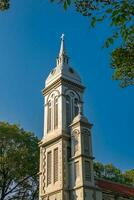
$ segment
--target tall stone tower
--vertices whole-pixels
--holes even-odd
[[[44,106],[44,113],[45,117],[44,124],[44,135],[40,143],[40,169],[39,176],[40,174],[39,196],[40,200],[101,200],[101,193],[94,183],[93,164],[92,144],[91,137],[91,129],[92,125],[88,122],[87,118],[83,114],[83,98],[84,86],[82,85],[80,77],[76,71],[70,66],[69,62],[69,58],[66,51],[64,41],[64,34],[62,34],[60,51],[56,61],[56,66],[50,73],[46,81],[45,86],[43,90],[43,96],[45,97]]]

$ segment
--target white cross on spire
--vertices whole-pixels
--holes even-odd
[[[57,58],[57,66],[63,67],[64,65],[64,67],[67,66],[68,66],[68,61],[69,59],[66,52],[65,45],[65,40],[64,39],[65,35],[66,34],[62,33],[61,38],[61,44],[59,54]]]
[[[65,47],[64,40],[65,35],[66,34],[62,33],[61,38],[61,45],[59,55],[62,55],[66,53],[65,51]]]
[[[65,34],[63,33],[62,32],[61,39],[64,40]]]

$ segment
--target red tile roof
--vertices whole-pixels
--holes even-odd
[[[104,190],[110,191],[114,193],[121,194],[126,197],[134,197],[134,187],[130,187],[126,185],[121,184],[106,180],[98,179],[96,182],[97,186]]]

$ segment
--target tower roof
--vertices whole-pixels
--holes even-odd
[[[61,39],[61,41],[60,50],[56,60],[56,67],[54,68],[53,69],[50,73],[47,79],[46,80],[46,87],[50,85],[54,82],[59,78],[61,77],[73,82],[81,85],[81,81],[80,77],[76,71],[70,66],[69,59],[69,55],[68,57],[67,52],[65,48],[65,41],[64,36],[65,38],[64,34],[62,34]]]
[[[85,115],[79,113],[73,120],[70,126],[72,126],[78,123],[82,123],[86,125],[87,127],[91,128],[93,124],[91,124],[88,120],[86,116],[85,118]]]

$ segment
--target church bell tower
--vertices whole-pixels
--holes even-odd
[[[93,156],[92,152],[91,129],[92,125],[88,122],[87,118],[83,115],[83,97],[84,87],[82,84],[80,77],[76,71],[70,66],[69,57],[65,48],[64,35],[62,33],[61,41],[61,45],[60,49],[59,54],[56,60],[56,66],[50,73],[45,83],[45,88],[43,89],[44,103],[44,134],[42,139],[40,143],[40,151],[39,194],[39,199],[42,200],[101,200],[101,193],[97,187],[95,186],[93,170]]]

